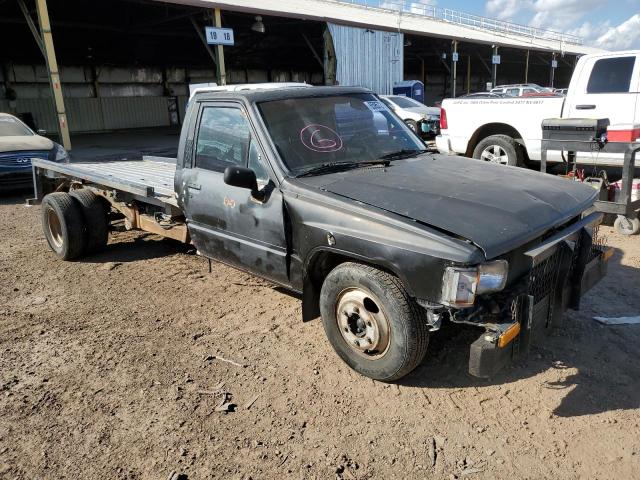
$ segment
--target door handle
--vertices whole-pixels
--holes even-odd
[[[187,182],[187,187],[191,189],[199,190],[201,189],[201,185],[199,184],[189,182],[188,184]]]
[[[576,105],[576,109],[579,110],[588,110],[595,109],[596,107],[596,105],[590,104],[583,104],[581,105]]]

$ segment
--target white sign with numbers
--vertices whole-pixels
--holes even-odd
[[[452,55],[452,61],[454,62],[458,62],[458,59],[459,57],[457,52],[453,52]]]
[[[233,29],[227,28],[205,27],[205,33],[206,39],[208,44],[219,45],[223,45],[234,46],[234,34]]]
[[[492,64],[494,64],[499,65],[501,62],[501,56],[499,55],[493,55],[492,58]]]
[[[558,67],[558,63],[557,60],[552,60],[551,64],[552,68],[556,68]]]

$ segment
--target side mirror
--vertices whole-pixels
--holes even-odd
[[[41,136],[45,136],[47,132],[46,130],[42,129],[38,129],[37,132],[37,134]]]
[[[256,194],[258,190],[257,180],[255,172],[251,169],[237,166],[228,166],[224,172],[224,182],[228,185],[251,190],[252,194]]]

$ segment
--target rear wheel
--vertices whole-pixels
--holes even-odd
[[[405,123],[414,133],[419,134],[418,129],[418,125],[416,121],[411,119],[407,119],[403,121],[405,122]]]
[[[81,207],[86,231],[86,253],[96,253],[102,250],[106,247],[108,239],[108,220],[107,215],[108,211],[105,200],[88,189],[71,190],[70,195],[77,200]]]
[[[320,306],[324,329],[330,344],[343,361],[356,371],[370,378],[383,381],[397,380],[412,371],[423,360],[428,344],[428,330],[424,312],[407,293],[399,280],[392,275],[370,266],[354,263],[344,263],[332,270],[326,278],[321,289]]]
[[[77,201],[67,193],[57,192],[46,195],[42,202],[42,220],[45,237],[51,249],[63,260],[71,260],[78,257],[84,252],[86,244],[84,232],[84,222],[81,208]]]
[[[524,167],[524,156],[521,148],[515,140],[507,135],[492,135],[481,140],[476,146],[473,153],[473,158],[503,165],[517,166]]]

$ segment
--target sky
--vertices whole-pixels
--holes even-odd
[[[443,8],[449,8],[479,15],[581,36],[586,44],[609,50],[640,49],[640,0],[417,0],[413,1],[405,0],[406,4],[417,3],[436,5]],[[367,0],[370,5],[384,0]],[[396,2],[404,0],[392,0]]]

